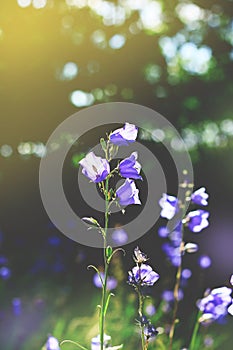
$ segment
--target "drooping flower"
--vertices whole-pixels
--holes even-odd
[[[209,204],[208,203],[207,200],[209,196],[206,192],[206,191],[205,187],[201,187],[201,188],[195,191],[191,196],[191,198],[192,202],[196,204],[205,206]]]
[[[148,286],[153,286],[155,282],[159,279],[159,274],[154,271],[153,270],[151,266],[146,264],[141,264],[140,266],[136,266],[132,269],[133,270],[128,272],[128,283],[133,285]]]
[[[101,344],[100,335],[97,336],[92,338],[91,343],[91,350],[100,350],[101,348]],[[104,349],[105,349],[109,348],[109,346],[111,342],[111,336],[104,334]]]
[[[54,337],[53,336],[49,336],[46,343],[46,350],[60,350],[59,344],[58,340]]]
[[[158,331],[156,329],[152,324],[148,323],[145,327],[144,330],[144,334],[147,340],[158,335]]]
[[[178,200],[176,197],[165,194],[163,194],[163,196],[159,201],[159,205],[161,206],[162,210],[160,214],[160,216],[169,220],[173,218],[176,213],[177,213],[179,209],[178,204]]]
[[[173,242],[167,242],[162,245],[162,249],[165,253],[171,264],[176,267],[180,266],[181,262],[181,253],[180,248],[179,246],[175,246],[171,243]]]
[[[104,280],[104,273],[102,272],[100,272],[100,277],[98,274],[98,273],[95,274],[93,278],[93,282],[96,287],[98,288],[102,288],[102,283],[100,278],[101,275],[102,280]],[[107,281],[107,288],[108,290],[112,290],[116,288],[117,286],[117,281],[114,277],[110,276],[108,276]]]
[[[125,206],[132,204],[141,204],[141,202],[138,195],[139,191],[136,187],[136,186],[133,180],[127,179],[126,179],[123,185],[118,188],[116,192],[116,195],[119,200],[119,204]]]
[[[110,134],[110,139],[111,143],[112,143],[119,146],[126,145],[126,146],[130,144],[129,143],[135,142],[136,138],[137,138],[138,128],[134,125],[126,122],[123,128],[121,128],[117,129]]]
[[[191,231],[196,233],[201,231],[209,225],[208,219],[209,215],[209,212],[202,210],[195,210],[197,211],[193,211],[189,212],[187,216],[188,226]]]
[[[152,325],[150,320],[144,315],[142,315],[138,321],[139,325],[143,328],[143,332],[146,339],[148,340],[152,337],[155,337],[158,333],[158,332],[154,326]]]
[[[228,312],[228,308],[231,312],[230,306],[231,308],[232,302],[232,296],[231,298],[232,289],[224,286],[224,287],[217,288],[212,290],[209,294],[202,299],[197,302],[197,304],[198,308],[202,311],[202,315],[200,319],[199,320],[200,323],[207,323],[207,324],[217,320],[221,317],[224,317]]]
[[[137,158],[138,156],[137,152],[133,152],[130,156],[131,157],[126,158],[120,162],[119,167],[119,171],[121,176],[127,178],[135,179],[139,179],[142,180],[142,178],[140,175],[141,166],[139,162],[137,162]]]
[[[110,166],[107,160],[103,158],[97,156],[92,152],[91,152],[86,155],[87,156],[78,163],[82,165],[83,169],[82,168],[82,173],[92,181],[96,183],[100,182],[106,179],[106,178],[110,172]]]

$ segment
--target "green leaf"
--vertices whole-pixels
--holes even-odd
[[[110,293],[107,298],[104,310],[104,317],[106,315],[110,300],[111,296],[116,296],[112,293]]]
[[[106,152],[107,148],[106,142],[103,137],[102,139],[101,137],[100,142],[101,146],[104,152]]]
[[[106,256],[108,260],[112,254],[113,249],[112,248],[111,246],[107,246],[106,249]]]

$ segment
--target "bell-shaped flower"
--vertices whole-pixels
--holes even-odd
[[[91,343],[91,350],[100,350],[101,348],[101,340],[100,335],[97,336],[92,338]],[[109,348],[110,350],[111,336],[109,336],[105,334],[104,335],[104,349],[105,349]]]
[[[232,291],[232,289],[224,286],[224,287],[217,288],[212,290],[209,294],[202,299],[197,302],[197,307],[201,310],[203,314],[200,319],[199,322],[204,323],[209,323],[214,321],[221,317],[225,316],[230,310],[231,312],[232,299],[231,295]]]
[[[133,180],[127,179],[126,179],[123,185],[119,187],[116,191],[116,195],[119,200],[119,204],[125,206],[132,204],[141,204],[141,202],[138,195],[139,194],[139,190],[137,189],[135,184]]]
[[[46,343],[46,350],[60,350],[59,344],[58,340],[54,337],[53,336],[49,336]]]
[[[187,220],[188,226],[191,231],[196,233],[201,231],[209,225],[208,219],[209,215],[209,212],[202,210],[195,210],[197,211],[192,211],[188,213],[186,220]]]
[[[135,179],[139,179],[142,180],[142,177],[140,176],[141,166],[139,162],[137,162],[137,158],[138,156],[137,152],[133,152],[130,156],[131,157],[126,158],[120,162],[119,167],[119,171],[121,176],[127,178]]]
[[[205,187],[201,187],[201,188],[195,191],[191,196],[191,198],[192,202],[198,205],[208,206],[206,205],[208,205],[208,201],[207,200],[209,196],[205,191],[206,191]]]
[[[124,127],[122,128],[117,129],[111,133],[109,138],[110,138],[111,143],[112,143],[119,146],[126,145],[126,146],[130,144],[129,143],[135,142],[138,132],[138,128],[134,125],[129,123],[125,123]]]
[[[106,179],[106,178],[110,172],[110,166],[107,160],[97,156],[92,152],[91,152],[86,155],[87,156],[78,163],[82,165],[83,169],[82,168],[82,173],[92,181],[96,183],[100,182]]]
[[[163,193],[163,197],[159,200],[159,205],[161,206],[162,210],[160,214],[160,216],[169,220],[173,218],[176,213],[177,213],[179,209],[178,204],[178,199],[175,197],[170,195],[164,194]]]
[[[153,286],[155,282],[159,279],[159,274],[154,271],[153,270],[151,266],[146,264],[142,264],[134,267],[132,270],[128,272],[128,283],[133,285],[148,286]]]

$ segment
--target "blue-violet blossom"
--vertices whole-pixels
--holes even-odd
[[[132,269],[133,270],[128,272],[129,276],[128,277],[128,283],[133,285],[146,286],[153,286],[155,282],[159,279],[159,274],[154,271],[153,270],[151,266],[146,264],[141,264],[140,266],[136,266]]]
[[[231,298],[232,289],[224,286],[224,287],[217,288],[212,290],[207,296],[197,302],[197,307],[201,310],[203,314],[199,320],[199,322],[204,323],[210,323],[219,319],[219,318],[225,316],[229,311],[231,314],[232,302],[232,296]]]
[[[209,225],[208,219],[209,215],[209,212],[202,210],[195,210],[197,211],[192,211],[188,213],[187,217],[188,227],[191,231],[196,233],[201,231]]]
[[[159,205],[161,206],[162,210],[160,214],[160,216],[169,220],[173,218],[174,216],[178,211],[179,210],[178,205],[178,199],[175,197],[170,195],[164,194],[163,193],[163,197],[159,200]]]
[[[191,196],[191,198],[192,202],[198,205],[202,205],[204,206],[208,205],[208,204],[207,200],[209,196],[205,191],[206,191],[205,187],[201,187],[201,188],[195,191]]]
[[[49,336],[46,343],[46,350],[60,350],[59,344],[58,340],[54,337],[53,336]]]
[[[126,145],[127,145],[130,143],[135,142],[136,138],[137,138],[138,128],[134,125],[126,122],[123,128],[121,128],[117,129],[110,134],[110,139],[111,143],[112,143],[119,146]]]
[[[130,156],[131,157],[126,158],[120,162],[119,167],[119,171],[121,176],[127,178],[135,179],[139,179],[142,180],[142,178],[140,175],[141,166],[139,162],[137,162],[137,158],[138,156],[137,152],[133,152]]]
[[[136,187],[136,186],[133,180],[127,179],[126,179],[123,185],[118,188],[116,192],[116,195],[119,200],[119,204],[125,206],[132,204],[141,204],[141,202],[138,195],[139,191]]]
[[[97,156],[92,152],[91,152],[86,155],[87,156],[78,163],[82,165],[83,169],[82,168],[82,173],[92,181],[96,183],[100,182],[106,179],[106,178],[110,172],[110,166],[107,160]]]

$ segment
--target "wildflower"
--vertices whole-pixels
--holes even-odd
[[[180,265],[181,261],[181,254],[180,247],[174,246],[171,242],[167,242],[162,245],[163,252],[164,251],[172,265],[176,267],[178,267]]]
[[[126,206],[132,204],[141,204],[141,202],[138,195],[139,191],[136,187],[136,186],[133,180],[127,179],[126,179],[123,185],[118,188],[116,192],[116,196],[120,199],[119,200],[120,205]]]
[[[190,253],[194,253],[198,251],[198,245],[195,243],[194,243],[188,242],[190,243],[186,243],[184,247],[184,252]]]
[[[129,123],[125,123],[124,127],[122,128],[117,129],[110,134],[110,139],[111,143],[112,143],[119,146],[126,145],[135,141],[137,137],[138,129],[135,125]]]
[[[197,302],[197,305],[199,309],[203,312],[203,314],[199,320],[200,323],[207,323],[207,324],[217,320],[221,317],[225,316],[227,314],[228,310],[228,308],[231,312],[232,299],[231,295],[232,291],[233,290],[227,287],[221,287],[219,288],[213,289],[209,294],[202,299]]]
[[[152,337],[153,337],[157,336],[158,332],[155,327],[151,324],[150,323],[146,325],[144,329],[144,334],[147,340]]]
[[[188,226],[191,231],[196,233],[201,231],[209,225],[208,219],[209,215],[209,212],[202,210],[195,210],[197,211],[192,211],[188,213],[188,215],[186,219],[188,224]]]
[[[207,200],[209,196],[205,191],[206,191],[205,187],[201,187],[201,188],[195,191],[191,196],[191,198],[192,202],[196,204],[205,206],[209,204],[208,203]]]
[[[137,158],[138,156],[137,152],[133,152],[130,156],[131,157],[126,158],[120,162],[119,167],[119,171],[121,176],[127,178],[135,179],[139,179],[142,180],[142,177],[138,174],[140,174],[141,166],[139,162],[137,162]]]
[[[82,173],[92,181],[96,183],[100,182],[106,179],[106,178],[110,172],[110,166],[107,160],[100,157],[98,157],[92,152],[90,152],[90,153],[86,155],[87,156],[78,163],[82,165],[83,169],[82,168]]]
[[[158,332],[153,325],[152,326],[150,319],[149,321],[145,315],[143,315],[140,317],[139,324],[142,328],[143,326],[143,331],[144,335],[148,341],[149,339],[150,338],[155,336],[159,333]]]
[[[93,278],[93,282],[96,287],[98,288],[102,288],[102,283],[100,277],[101,275],[102,280],[104,280],[104,273],[102,272],[100,272],[100,276],[99,275],[98,273],[95,274]],[[114,277],[110,276],[108,276],[107,281],[107,288],[108,290],[112,290],[116,288],[117,286],[117,281]]]
[[[160,216],[169,220],[173,218],[174,216],[178,211],[179,210],[178,205],[178,200],[176,197],[165,194],[163,194],[163,196],[159,201],[159,205],[161,206],[162,210],[160,214]]]
[[[59,344],[58,340],[54,337],[53,336],[49,336],[46,343],[46,350],[60,350]]]
[[[147,286],[153,286],[155,282],[159,279],[159,274],[154,271],[153,271],[152,267],[146,264],[141,264],[140,266],[136,266],[132,269],[133,270],[128,272],[129,276],[128,277],[128,283],[132,285]]]
[[[92,338],[91,343],[91,350],[100,350],[101,348],[101,346],[100,335],[97,336]],[[108,348],[110,344],[111,340],[111,336],[109,336],[105,334],[104,335],[104,349]]]

